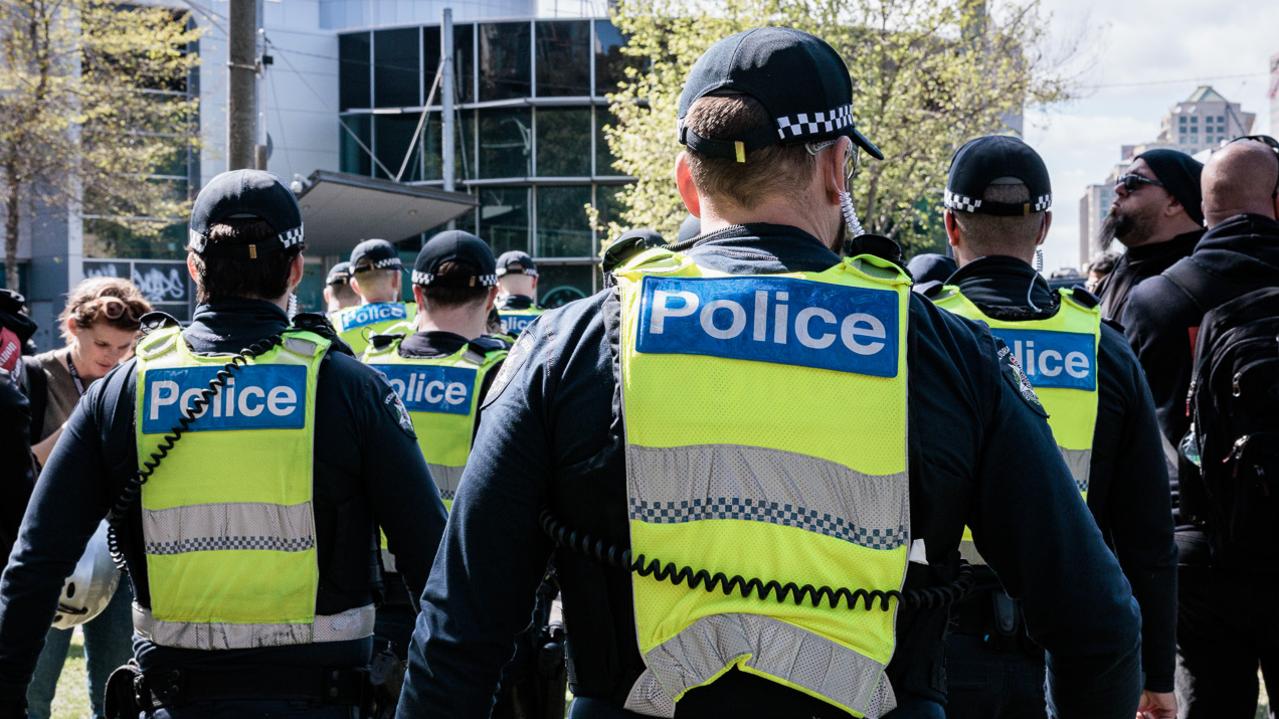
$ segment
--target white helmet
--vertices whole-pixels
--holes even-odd
[[[65,581],[52,626],[61,629],[68,629],[88,622],[101,613],[109,603],[117,588],[120,580],[120,573],[111,559],[107,539],[107,525],[104,521],[91,537],[83,554],[72,573]]]

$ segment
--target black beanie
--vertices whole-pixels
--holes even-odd
[[[1143,159],[1155,176],[1169,193],[1182,205],[1190,219],[1199,225],[1203,225],[1202,200],[1200,181],[1203,165],[1187,154],[1179,151],[1161,148],[1149,150],[1138,155],[1134,159]]]

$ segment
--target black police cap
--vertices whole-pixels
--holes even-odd
[[[350,273],[351,266],[349,262],[342,261],[335,264],[330,270],[326,278],[326,285],[332,285],[345,284],[349,281],[351,272]]]
[[[970,141],[959,148],[952,158],[943,205],[952,211],[1003,216],[1019,216],[1044,211],[1051,207],[1051,186],[1047,168],[1042,159],[1035,150],[1018,138],[1009,136],[984,136]],[[1029,201],[1024,203],[993,202],[981,199],[990,185],[1017,180],[1029,189]]]
[[[852,114],[852,85],[846,65],[830,45],[813,35],[789,28],[766,27],[735,34],[716,43],[699,58],[691,70],[680,97],[678,113],[680,142],[701,155],[745,161],[750,152],[770,146],[817,142],[847,136],[877,159],[883,159],[883,153],[855,127]],[[701,136],[686,125],[686,118],[693,103],[704,96],[745,94],[760,102],[772,118],[772,124],[755,129],[738,137],[709,138]]]
[[[243,169],[219,174],[201,190],[194,202],[189,228],[189,250],[204,256],[233,257],[252,259],[297,247],[304,247],[301,209],[293,193],[271,174],[264,171]],[[239,219],[258,219],[268,224],[276,234],[272,241],[255,243],[220,241],[209,242],[209,233],[213,225]]]
[[[358,274],[365,271],[390,269],[401,270],[403,265],[396,248],[388,241],[381,239],[370,239],[357,244],[351,253],[349,261],[351,274]]]
[[[523,274],[534,277],[538,275],[536,266],[532,259],[527,253],[517,250],[510,250],[499,256],[496,262],[496,275],[500,277],[510,274]]]
[[[426,287],[460,287],[493,286],[497,285],[496,261],[490,247],[477,236],[463,231],[453,230],[439,233],[431,238],[424,244],[415,261],[411,280],[414,284]],[[453,263],[458,268],[444,275],[438,271],[446,263]]]

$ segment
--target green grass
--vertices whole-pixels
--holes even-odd
[[[68,652],[68,657],[60,677],[52,707],[52,719],[86,719],[91,716],[91,712],[86,681],[86,666],[82,635],[78,630],[73,636]]]

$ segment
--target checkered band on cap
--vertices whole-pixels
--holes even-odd
[[[422,271],[414,270],[411,275],[411,280],[413,284],[422,285],[430,285],[439,275]],[[494,274],[476,276],[477,284],[481,286],[495,286],[497,283],[497,275]]]
[[[287,249],[301,243],[304,237],[303,224],[280,234],[279,237],[283,247]]]
[[[278,235],[282,248],[287,249],[303,243],[304,235],[303,225],[298,226]],[[193,229],[189,229],[189,248],[197,253],[202,253],[205,249],[208,243],[208,238]]]
[[[390,258],[385,258],[372,263],[372,268],[377,269],[382,269],[401,266],[402,263],[398,257],[392,257]]]
[[[802,113],[776,118],[779,138],[784,140],[830,133],[853,125],[852,110],[851,105],[844,105],[824,112]]]
[[[975,213],[982,203],[982,199],[976,199],[955,193],[947,188],[944,193],[944,206],[948,209],[971,213]]]
[[[1052,200],[1050,193],[1037,197],[1033,206],[1033,212],[1038,212],[1047,210],[1051,206]]]

